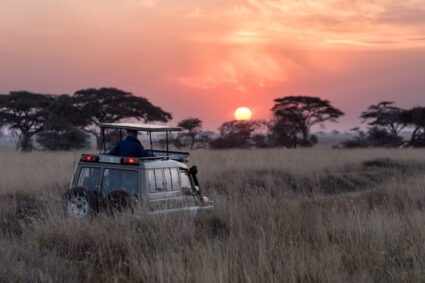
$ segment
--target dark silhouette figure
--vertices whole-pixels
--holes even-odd
[[[118,143],[108,154],[111,155],[127,157],[147,157],[148,155],[144,149],[144,148],[141,143],[137,138],[137,131],[131,130],[127,130],[127,137],[123,140]]]

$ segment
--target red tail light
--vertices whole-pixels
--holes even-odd
[[[81,157],[81,161],[90,162],[96,162],[98,158],[98,156],[94,155],[87,154],[83,154]]]
[[[128,157],[124,158],[123,157],[122,162],[123,164],[132,165],[138,165],[140,161],[138,158]]]

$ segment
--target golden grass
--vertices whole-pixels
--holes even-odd
[[[60,204],[61,193],[66,189],[80,153],[29,153],[1,152],[0,197],[0,277],[2,281],[47,282],[91,282],[95,281],[116,282],[126,281],[145,282],[294,282],[422,281],[425,276],[425,174],[421,172],[425,166],[425,150],[338,150],[316,149],[274,150],[194,151],[191,160],[200,167],[200,177],[205,193],[214,200],[216,208],[211,214],[193,218],[186,215],[163,216],[123,215],[113,218],[102,215],[90,220],[65,219]],[[393,158],[370,164],[364,162],[378,158]]]

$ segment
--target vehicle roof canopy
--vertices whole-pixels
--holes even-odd
[[[99,126],[104,129],[108,128],[115,129],[119,129],[132,130],[150,132],[168,132],[179,131],[183,130],[179,127],[176,127],[160,125],[132,123],[103,123]]]

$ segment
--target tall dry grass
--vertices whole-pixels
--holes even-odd
[[[353,282],[423,281],[425,260],[425,150],[357,150],[351,151],[308,149],[294,150],[260,150],[194,151],[191,160],[199,166],[204,192],[214,200],[216,209],[210,214],[193,218],[187,215],[152,216],[126,214],[111,218],[101,215],[93,219],[79,220],[65,218],[60,205],[61,194],[68,185],[78,153],[26,153],[0,152],[0,275],[1,281],[28,282],[123,282],[127,281],[146,282]]]

